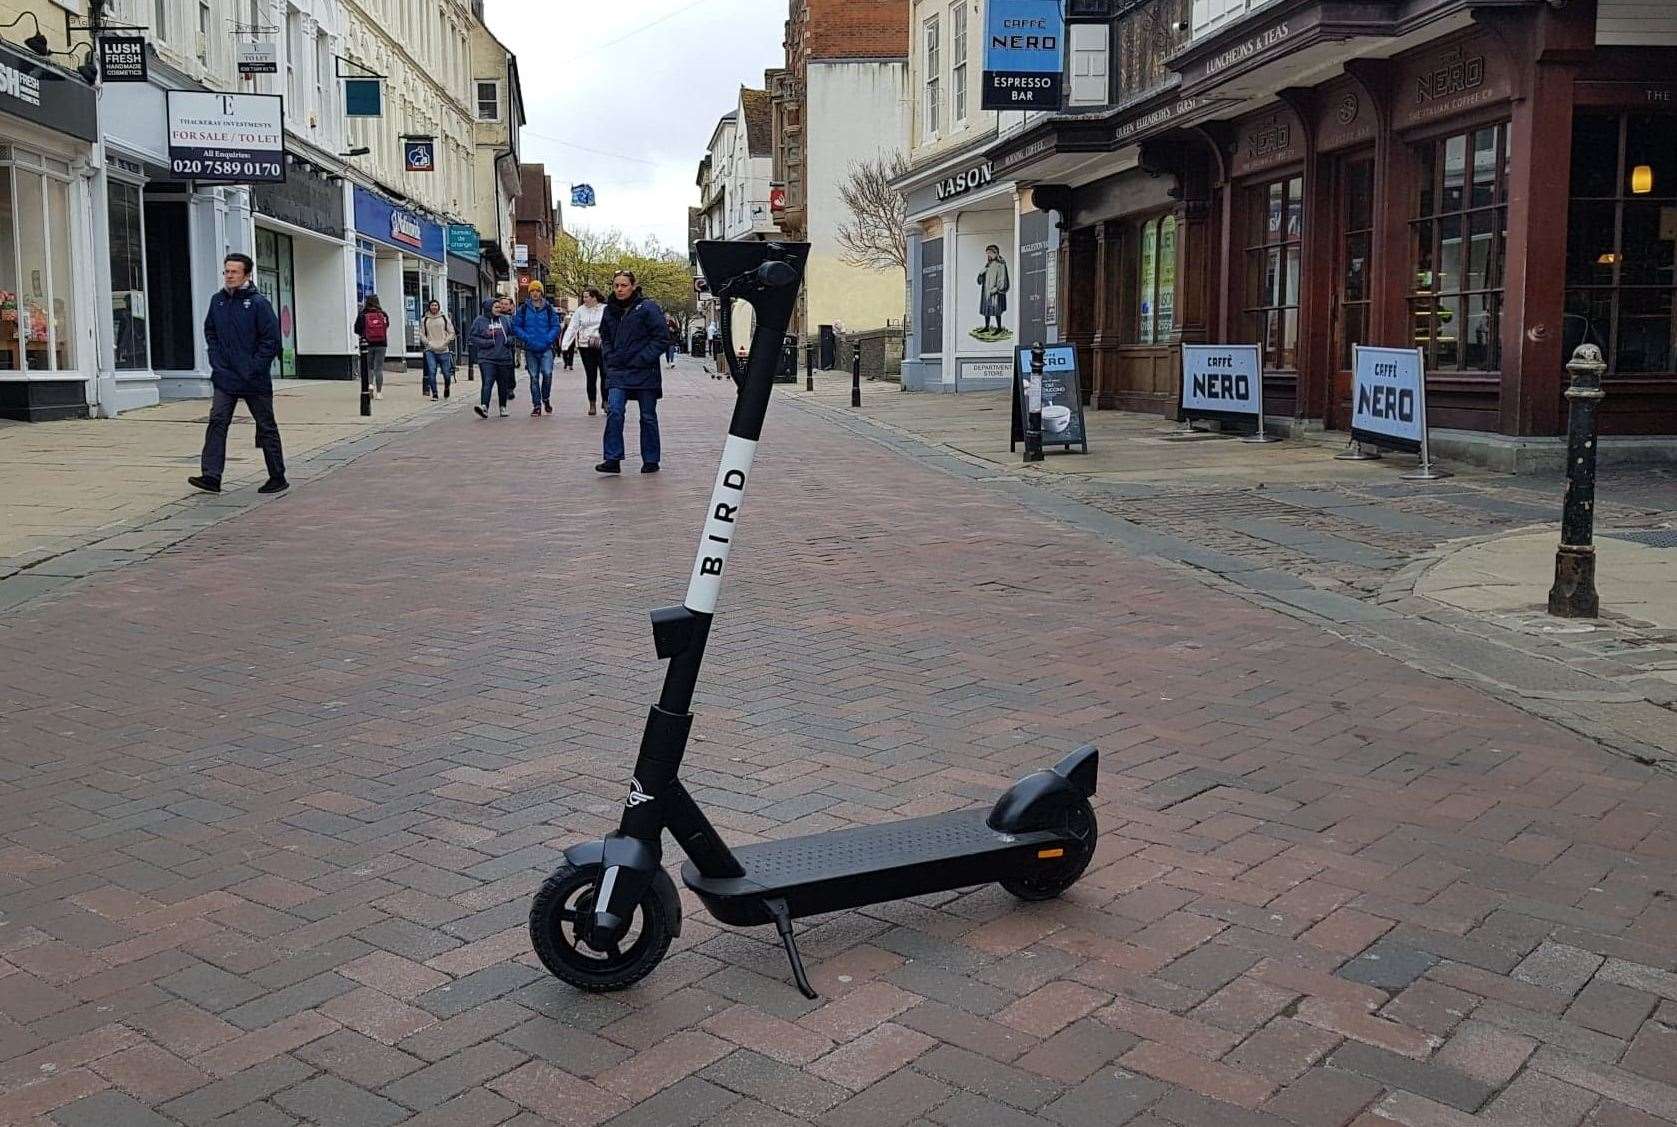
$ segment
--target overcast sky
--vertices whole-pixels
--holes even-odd
[[[567,227],[617,228],[639,240],[653,234],[668,247],[686,251],[686,207],[697,204],[696,171],[718,117],[734,107],[741,84],[761,88],[764,70],[781,64],[786,0],[614,0],[585,7],[546,0],[486,0],[486,25],[517,55],[527,121],[521,135],[523,161],[545,163]],[[592,184],[599,206],[585,210],[569,206],[571,184]]]

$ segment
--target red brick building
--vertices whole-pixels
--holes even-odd
[[[550,277],[550,261],[555,238],[562,229],[559,209],[555,206],[551,178],[546,174],[544,164],[519,164],[521,188],[516,204],[515,271],[521,292],[533,280],[547,283]],[[526,256],[526,262],[518,262],[520,255]]]

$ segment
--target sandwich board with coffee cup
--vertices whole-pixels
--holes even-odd
[[[1263,402],[1263,364],[1260,347],[1255,344],[1183,344],[1180,349],[1182,367],[1177,420],[1191,424],[1194,419],[1210,419],[1226,424],[1251,425],[1254,431],[1243,440],[1251,442],[1278,441],[1265,433]]]
[[[1042,446],[1080,447],[1080,453],[1089,453],[1075,347],[1068,344],[1044,345],[1044,367],[1041,390]],[[1021,347],[1016,350],[1012,402],[1010,451],[1024,440],[1026,419],[1028,412],[1028,382],[1031,377],[1031,347]]]

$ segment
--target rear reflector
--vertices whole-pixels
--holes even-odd
[[[1037,850],[1037,859],[1045,859],[1062,858],[1065,854],[1064,848],[1050,848]]]

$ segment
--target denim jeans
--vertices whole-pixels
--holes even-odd
[[[554,354],[552,350],[526,350],[526,366],[529,373],[532,405],[538,407],[550,400],[554,365]]]
[[[441,368],[443,380],[442,385],[445,390],[452,384],[455,362],[453,352],[438,352],[427,350],[423,354],[424,366],[424,373],[422,385],[422,394],[433,395],[437,393],[437,373]]]
[[[659,428],[656,410],[657,392],[651,389],[627,389],[620,387],[610,387],[606,394],[606,418],[603,448],[604,459],[608,461],[621,461],[625,455],[624,428],[627,401],[631,396],[639,403],[639,429],[641,458],[643,463],[658,464],[661,453]]]
[[[499,403],[503,408],[508,403],[514,378],[513,366],[511,362],[480,361],[480,405],[486,409],[490,404],[492,390],[498,393]]]

